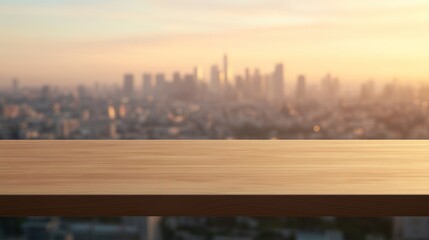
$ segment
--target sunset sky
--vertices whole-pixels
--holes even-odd
[[[120,83],[123,73],[129,72],[140,75],[144,71],[156,72],[191,71],[193,66],[199,65],[207,71],[212,64],[221,64],[222,56],[226,51],[229,55],[230,66],[235,73],[241,73],[244,67],[260,67],[262,71],[271,71],[276,62],[285,63],[286,83],[295,82],[296,75],[303,73],[311,80],[317,81],[329,71],[344,81],[356,82],[371,79],[386,81],[395,78],[404,81],[429,81],[429,0],[218,0],[72,0],[68,1],[52,0],[2,0],[0,6],[0,81],[7,85],[12,77],[18,77],[23,84],[40,84],[44,83],[73,84],[100,81]]]

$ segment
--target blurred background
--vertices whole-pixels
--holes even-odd
[[[213,65],[208,75],[203,75],[197,66],[191,72],[176,72],[170,76],[163,73],[153,73],[127,74],[117,76],[117,82],[112,84],[101,82],[82,84],[69,87],[62,84],[60,78],[58,83],[31,86],[23,83],[17,78],[10,79],[8,86],[0,90],[0,139],[425,139],[429,138],[429,82],[418,85],[407,84],[396,81],[381,83],[374,80],[364,81],[353,88],[346,88],[348,82],[328,73],[310,84],[305,74],[291,79],[285,78],[286,69],[282,62],[272,66],[272,70],[267,72],[247,68],[233,76],[228,73],[230,61],[227,54],[218,63]]]
[[[413,139],[428,138],[429,76],[427,65],[429,53],[429,2],[425,0],[380,0],[376,2],[368,0],[329,0],[321,2],[312,0],[222,0],[212,1],[186,0],[87,0],[4,0],[0,6],[0,82],[0,139]]]
[[[343,240],[347,239],[354,240],[418,240],[429,239],[429,217],[405,217],[355,218],[333,217],[304,218],[288,217],[270,217],[260,218],[239,216],[235,217],[182,217],[103,217],[81,218],[48,217],[0,218],[0,239],[11,240],[125,240],[157,240],[162,239],[191,240],[254,240],[270,239],[281,240]]]

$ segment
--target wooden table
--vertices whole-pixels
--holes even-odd
[[[93,216],[122,215],[202,215],[221,216],[242,215],[265,216],[383,216],[406,215],[429,215],[429,141],[415,140],[370,140],[366,141],[354,140],[153,140],[100,140],[16,141],[0,141],[0,216],[33,215]]]

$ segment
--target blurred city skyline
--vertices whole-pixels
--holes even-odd
[[[74,85],[89,82],[115,83],[124,72],[138,73],[145,72],[163,72],[170,74],[175,71],[187,72],[190,66],[201,66],[206,74],[222,53],[227,52],[231,58],[230,71],[235,74],[243,71],[246,67],[269,71],[275,63],[282,62],[285,66],[285,80],[293,79],[300,74],[305,74],[310,82],[330,72],[340,77],[345,85],[372,79],[383,83],[396,78],[400,81],[414,83],[429,81],[429,74],[426,70],[429,34],[426,30],[429,25],[429,2],[421,0],[401,1],[371,1],[337,0],[315,1],[311,0],[297,1],[262,0],[206,1],[187,0],[165,1],[119,1],[115,0],[103,1],[96,0],[88,1],[17,0],[4,2],[0,8],[0,25],[3,30],[0,40],[0,87],[8,86],[11,78],[19,78],[23,85],[39,85],[43,84]]]
[[[212,65],[210,73],[210,82],[201,82],[198,68],[184,73],[178,72],[171,75],[147,72],[135,75],[129,73],[123,74],[121,84],[106,84],[102,83],[78,85],[66,88],[48,84],[32,87],[20,83],[19,79],[12,79],[8,88],[0,91],[0,139],[425,139],[429,138],[429,84],[422,84],[414,87],[393,81],[382,84],[369,80],[361,82],[352,93],[343,87],[343,81],[335,75],[326,74],[317,84],[308,84],[306,75],[298,75],[293,82],[293,87],[285,87],[285,82],[284,73],[285,69],[282,63],[274,64],[269,72],[256,69],[247,69],[240,75],[229,76],[229,58],[225,54],[222,64]]]

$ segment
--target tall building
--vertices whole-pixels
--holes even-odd
[[[260,97],[262,94],[262,78],[259,69],[255,69],[252,79],[251,89],[251,93],[252,93],[254,97]]]
[[[228,86],[229,82],[229,78],[228,74],[229,76],[228,70],[229,72],[228,65],[228,58],[227,54],[224,55],[223,64],[223,69],[224,79],[223,79],[225,84],[224,84],[226,88]]]
[[[197,66],[195,67],[194,68],[194,73],[193,71],[194,78],[196,81],[200,81],[203,80],[203,73],[202,68],[201,68]]]
[[[266,75],[262,76],[262,82],[261,87],[262,85],[262,91],[261,93],[266,100],[267,97],[271,97],[271,92],[272,78],[273,78],[272,74],[264,74]]]
[[[197,80],[196,80],[194,75],[192,74],[186,74],[185,76],[184,74],[182,85],[182,94],[184,94],[181,98],[185,100],[194,100],[195,95],[196,97],[197,89]]]
[[[143,96],[147,97],[152,95],[152,90],[153,92],[152,85],[152,75],[148,73],[144,73],[146,74],[143,74],[143,79],[142,88]]]
[[[213,65],[210,72],[211,74],[211,86],[214,92],[219,92],[220,88],[220,74],[219,67],[217,65]]]
[[[131,74],[126,74],[124,75],[123,86],[123,91],[124,95],[128,97],[132,97],[134,90],[134,76]]]
[[[245,69],[244,83],[244,87],[245,95],[248,96],[251,94],[251,82],[250,69],[248,68]]]
[[[155,79],[156,84],[155,87],[155,92],[157,96],[158,97],[159,97],[164,93],[166,85],[165,75],[161,73],[157,73],[159,74],[156,74]]]
[[[174,72],[173,75],[173,84],[174,82],[177,86],[178,83],[179,85],[182,79],[180,72]]]
[[[272,96],[274,100],[283,100],[284,98],[284,69],[283,64],[279,63],[281,64],[277,64],[274,71],[272,82]]]
[[[297,100],[301,100],[305,99],[306,95],[306,79],[304,75],[299,75],[297,79],[296,88],[295,96]]]

